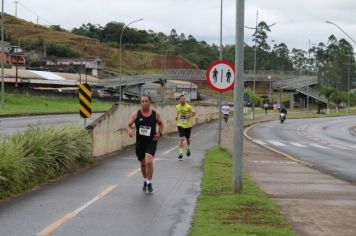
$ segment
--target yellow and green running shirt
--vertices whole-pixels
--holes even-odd
[[[183,128],[188,128],[192,127],[192,125],[189,119],[189,116],[191,112],[193,112],[192,106],[186,103],[185,104],[183,107],[181,104],[178,104],[176,107],[176,108],[178,116],[178,120],[177,126],[179,126]]]

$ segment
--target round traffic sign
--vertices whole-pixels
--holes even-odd
[[[225,92],[230,90],[234,87],[235,77],[235,70],[233,64],[232,65],[229,61],[223,60],[218,60],[220,61],[216,61],[210,65],[206,73],[206,78],[211,88],[218,92]]]

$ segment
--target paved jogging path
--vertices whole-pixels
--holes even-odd
[[[137,236],[144,235],[151,236],[187,235],[193,215],[197,197],[199,193],[202,174],[202,161],[206,150],[216,145],[217,122],[193,127],[192,156],[179,163],[177,159],[177,133],[165,137],[159,142],[155,160],[153,185],[155,191],[154,195],[147,195],[142,192],[142,179],[138,163],[133,150],[128,150],[109,158],[97,161],[93,167],[79,173],[67,176],[55,182],[43,185],[39,189],[7,201],[0,202],[0,235],[13,236],[46,235],[76,235],[97,236],[114,235]]]

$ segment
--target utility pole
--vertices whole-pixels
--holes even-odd
[[[39,23],[39,16],[37,16],[36,21],[37,26]]]
[[[243,112],[244,90],[244,29],[245,7],[245,0],[236,0],[236,25],[235,48],[235,70],[234,99],[234,105],[236,108],[234,114],[234,130],[233,153],[233,193],[242,193],[243,185],[242,181],[243,161],[242,163],[243,155]]]
[[[15,17],[17,17],[17,6],[19,2],[16,0],[15,2],[14,0],[15,6]]]

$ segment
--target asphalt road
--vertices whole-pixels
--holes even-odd
[[[342,179],[356,184],[356,138],[355,133],[352,128],[356,126],[356,116],[346,116],[344,117],[309,119],[305,119],[287,120],[283,125],[278,121],[259,124],[249,129],[248,134],[255,142],[281,151],[298,159],[309,163],[318,169]]]
[[[200,187],[202,172],[202,162],[205,151],[216,144],[217,122],[195,127],[192,131],[193,138],[191,150],[193,156],[178,162],[177,155],[177,133],[166,136],[159,142],[155,160],[153,185],[155,192],[152,196],[142,192],[142,186],[143,180],[140,172],[139,165],[133,150],[127,150],[110,158],[98,160],[93,167],[82,172],[67,176],[56,181],[42,186],[34,191],[0,203],[0,235],[13,236],[46,235],[74,236],[78,235],[95,236],[117,235],[130,236],[154,236],[187,235],[190,225]]]
[[[79,114],[65,114],[63,115],[58,115],[38,116],[18,117],[0,118],[0,137],[8,136],[17,132],[21,132],[30,126],[45,126],[61,124],[73,124],[84,125],[84,119],[80,118]],[[103,113],[94,113],[92,118],[87,119],[87,125],[93,121]]]

